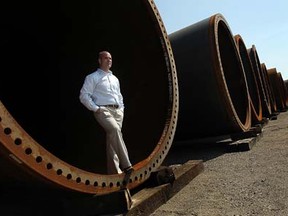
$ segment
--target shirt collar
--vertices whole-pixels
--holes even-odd
[[[102,69],[98,68],[98,72],[99,71],[102,73],[108,74],[112,74],[112,71],[110,70],[107,72],[103,71]]]

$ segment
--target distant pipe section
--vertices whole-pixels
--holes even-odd
[[[277,74],[280,84],[281,91],[281,95],[283,102],[285,111],[286,109],[287,111],[288,105],[288,95],[287,91],[285,87],[285,85],[281,72],[278,72]]]
[[[260,61],[257,50],[255,45],[251,45],[253,46],[249,49],[248,50],[248,54],[252,63],[254,73],[255,73],[256,78],[259,90],[260,98],[262,106],[262,110],[264,118],[265,117],[270,117],[271,113],[271,106],[265,83],[264,76],[262,70]]]
[[[243,65],[244,71],[246,77],[248,88],[250,102],[251,110],[251,118],[252,124],[256,124],[261,122],[262,120],[262,106],[259,91],[258,84],[250,58],[244,41],[240,34],[234,36],[235,42],[237,46],[241,59]]]
[[[287,101],[288,99],[288,80],[284,80],[284,86],[286,91]],[[288,109],[288,106],[287,107]]]
[[[169,36],[173,51],[177,70],[179,86],[179,113],[175,141],[178,142],[210,136],[224,135],[246,131],[250,129],[251,125],[251,112],[248,94],[248,89],[240,57],[228,24],[225,19],[220,13],[171,34]]]
[[[267,99],[270,101],[271,107],[271,112],[272,114],[277,112],[277,107],[274,95],[272,92],[272,88],[270,80],[269,80],[267,68],[265,64],[266,63],[261,63],[261,67],[263,75],[263,79],[264,78],[267,91],[267,97],[268,95]]]
[[[159,13],[153,0],[111,1],[75,1],[61,0],[55,5],[50,1],[28,1],[6,2],[1,5],[0,16],[2,21],[0,48],[1,55],[0,104],[0,184],[7,186],[19,181],[32,185],[36,183],[58,189],[87,194],[104,194],[120,190],[124,187],[136,188],[149,178],[150,174],[158,168],[165,158],[173,141],[178,115],[178,84],[175,63],[169,40]],[[125,106],[125,116],[123,124],[123,136],[135,171],[127,178],[124,174],[106,175],[106,165],[105,134],[92,115],[79,101],[79,92],[86,75],[97,69],[98,53],[101,49],[110,51],[113,57],[113,71],[120,80]]]
[[[286,86],[286,90],[288,93],[288,79],[286,80],[284,80],[285,88]]]
[[[285,110],[285,107],[283,95],[283,90],[281,86],[281,81],[276,68],[271,68],[267,70],[268,74],[268,78],[269,78],[274,96],[276,103],[278,113],[279,112],[283,112],[281,111]]]

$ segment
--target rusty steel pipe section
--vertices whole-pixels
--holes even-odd
[[[287,94],[288,92],[288,79],[286,80],[284,80],[284,83],[286,88]]]
[[[240,55],[244,70],[248,87],[249,96],[251,109],[251,118],[252,124],[256,124],[262,121],[262,106],[260,98],[259,90],[256,77],[254,71],[251,60],[250,59],[245,43],[242,37],[239,34],[234,36],[235,42],[237,46]]]
[[[265,64],[266,63],[261,63],[261,67],[263,75],[264,81],[265,79],[265,83],[267,90],[268,100],[270,100],[271,107],[271,111],[272,113],[276,113],[277,111],[277,107],[274,95],[272,92],[272,88],[270,80],[269,80],[267,68]]]
[[[248,95],[248,89],[241,61],[234,40],[227,22],[221,14],[215,14],[215,15],[171,34],[169,36],[173,51],[177,70],[179,86],[179,115],[175,137],[175,141],[177,142],[210,136],[226,135],[246,131],[250,129],[251,123],[251,113]]]
[[[91,194],[104,194],[119,190],[124,186],[130,189],[138,186],[148,179],[151,173],[159,167],[167,155],[173,140],[178,116],[178,84],[175,64],[168,37],[156,6],[152,0],[108,1],[85,1],[76,3],[66,0],[60,1],[56,4],[27,1],[16,4],[7,2],[1,6],[1,20],[6,20],[2,26],[1,57],[0,102],[0,181],[2,185],[17,181],[41,184],[78,193]],[[125,105],[125,116],[123,124],[123,135],[135,170],[127,180],[124,174],[106,175],[105,140],[105,133],[98,125],[92,114],[79,101],[79,92],[86,75],[96,69],[98,54],[100,50],[109,50],[113,56],[113,71],[119,78]]]
[[[286,90],[285,85],[281,72],[278,72],[277,75],[279,80],[281,91],[281,95],[283,102],[284,106],[284,110],[287,110],[288,106],[288,94]]]
[[[281,81],[276,68],[271,68],[267,70],[268,74],[268,77],[271,84],[272,93],[274,94],[275,102],[276,100],[277,111],[280,112],[286,109],[285,108],[285,107],[283,95],[283,90],[281,86]]]
[[[248,49],[248,54],[252,63],[254,73],[255,73],[256,78],[259,90],[260,97],[262,109],[263,116],[266,117],[270,117],[271,113],[272,115],[271,109],[271,105],[269,99],[268,101],[269,95],[268,97],[267,92],[263,75],[260,61],[257,50],[255,45],[252,45],[252,47]]]
[[[286,107],[288,110],[288,80],[283,80],[284,84],[284,88],[286,93]]]

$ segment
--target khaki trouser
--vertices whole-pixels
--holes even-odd
[[[103,127],[106,132],[106,144],[107,166],[107,170],[108,174],[113,174],[122,173],[121,167],[123,169],[131,166],[126,146],[122,136],[122,132],[121,131],[124,114],[120,109],[106,107],[101,107],[99,112],[94,113],[94,115],[99,124]]]

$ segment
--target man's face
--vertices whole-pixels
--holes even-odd
[[[103,53],[100,58],[99,62],[101,66],[105,68],[109,68],[110,69],[112,65],[112,58],[111,54],[107,52],[108,53]]]

